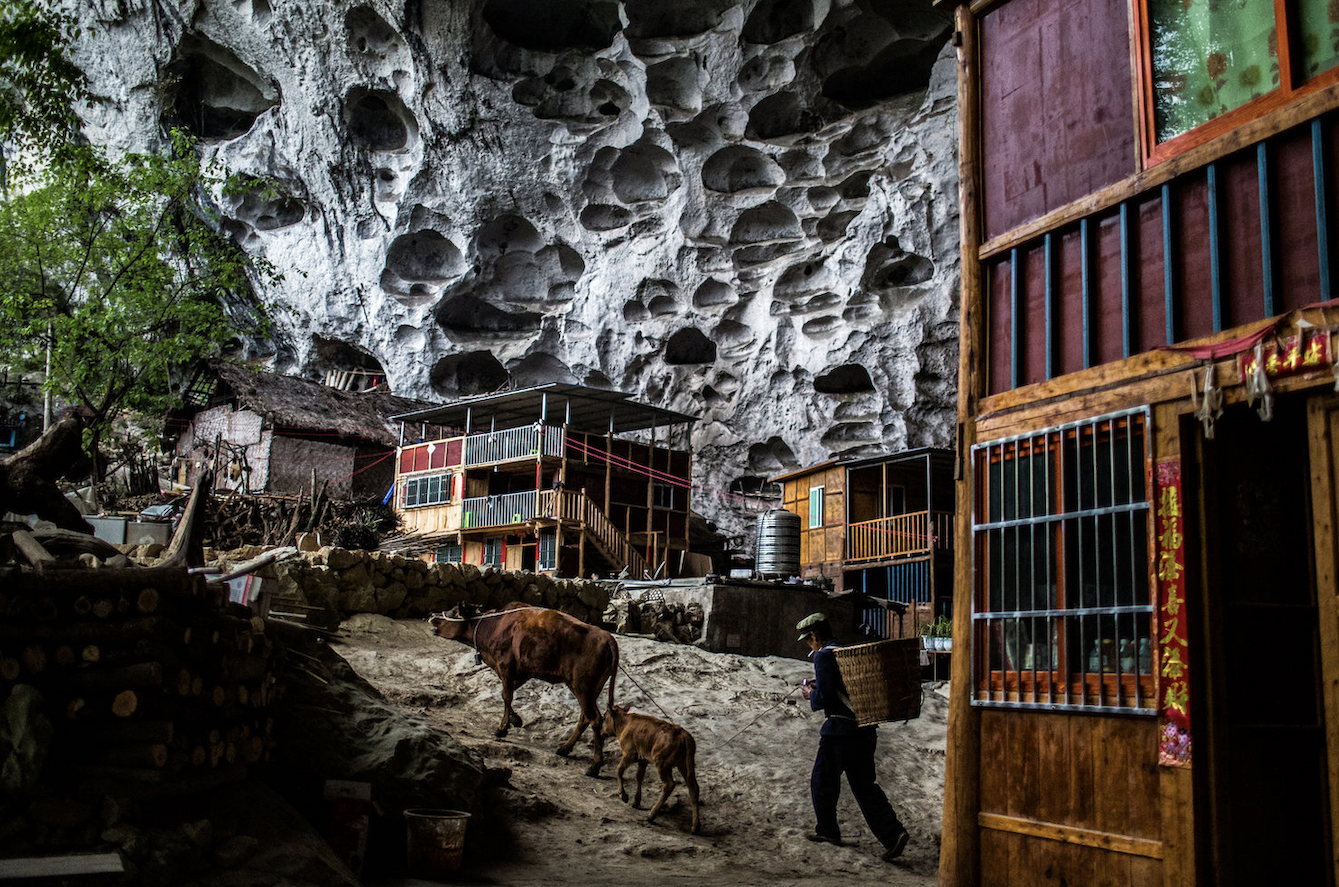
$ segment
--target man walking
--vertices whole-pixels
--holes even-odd
[[[842,845],[837,815],[843,772],[869,828],[884,847],[883,860],[890,861],[901,855],[910,838],[876,779],[874,757],[877,737],[876,726],[859,727],[843,683],[834,651],[836,645],[828,619],[822,613],[814,613],[801,620],[795,628],[801,632],[798,640],[809,644],[816,677],[804,681],[801,692],[814,711],[823,711],[825,715],[811,777],[811,792],[817,823],[810,840]]]

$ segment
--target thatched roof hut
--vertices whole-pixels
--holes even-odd
[[[334,434],[341,438],[360,439],[390,446],[398,444],[398,423],[389,422],[387,417],[430,407],[429,403],[393,395],[387,388],[379,387],[359,392],[339,390],[314,381],[236,365],[222,360],[211,360],[205,364],[190,391],[189,401],[199,409],[230,403],[260,415],[267,424],[289,436],[314,435],[328,440]]]
[[[189,484],[199,466],[208,463],[217,466],[217,488],[285,494],[311,487],[313,479],[328,482],[332,495],[381,496],[390,486],[394,473],[393,455],[399,442],[399,425],[387,417],[425,408],[431,404],[392,395],[385,387],[349,392],[306,379],[243,367],[217,359],[203,363],[186,394],[182,418],[186,421],[177,441],[176,484]]]

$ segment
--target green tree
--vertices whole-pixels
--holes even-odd
[[[50,157],[57,156],[78,136],[79,122],[74,106],[88,98],[87,78],[70,58],[66,48],[82,34],[74,15],[51,8],[51,4],[22,0],[0,0],[0,191],[7,190],[12,166],[17,173]]]
[[[129,156],[110,163],[91,147],[71,151],[41,186],[4,199],[0,207],[0,351],[14,363],[36,364],[50,356],[49,387],[84,410],[96,475],[99,446],[112,421],[125,410],[156,418],[178,402],[171,382],[176,371],[218,351],[225,342],[241,333],[264,334],[265,318],[250,296],[250,275],[273,281],[279,277],[266,261],[245,256],[220,230],[217,218],[207,211],[201,195],[225,182],[205,169],[187,139],[175,134],[171,153]]]
[[[165,152],[112,158],[81,140],[75,107],[89,97],[85,76],[70,59],[69,48],[81,34],[76,19],[39,0],[0,0],[0,361],[33,368],[49,362],[47,389],[83,408],[96,477],[100,477],[99,447],[113,420],[127,411],[156,419],[177,402],[172,383],[175,372],[219,351],[221,345],[239,334],[264,334],[265,314],[251,296],[251,282],[279,279],[269,262],[247,256],[224,235],[208,196],[228,187],[219,170],[205,167],[187,136],[172,132]],[[17,187],[11,191],[4,181],[6,156]]]

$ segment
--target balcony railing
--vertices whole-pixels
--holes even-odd
[[[467,499],[463,500],[462,529],[473,529],[521,524],[537,517],[573,523],[585,529],[589,536],[617,568],[628,567],[630,576],[640,579],[649,576],[649,568],[645,557],[609,519],[593,500],[580,491],[532,491]]]
[[[464,499],[463,503],[462,518],[462,528],[467,529],[512,525],[524,523],[536,516],[536,492],[532,491]]]
[[[535,424],[521,427],[470,435],[463,440],[463,465],[467,467],[496,464],[520,460],[532,460],[540,455],[559,456],[563,455],[564,432],[562,427]]]
[[[846,562],[856,562],[882,560],[925,554],[935,549],[950,549],[952,540],[952,513],[923,511],[849,524],[847,530]]]

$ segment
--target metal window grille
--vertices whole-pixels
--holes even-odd
[[[1150,583],[1150,532],[1148,412],[1146,406],[973,447],[978,489],[973,526],[976,571],[973,619],[973,704],[987,706],[1155,713],[1151,655],[1153,612]]]
[[[435,554],[435,561],[439,563],[462,563],[462,545],[457,542],[449,542],[437,547]]]
[[[437,474],[404,479],[404,508],[441,504],[450,500],[450,484],[448,474]]]

